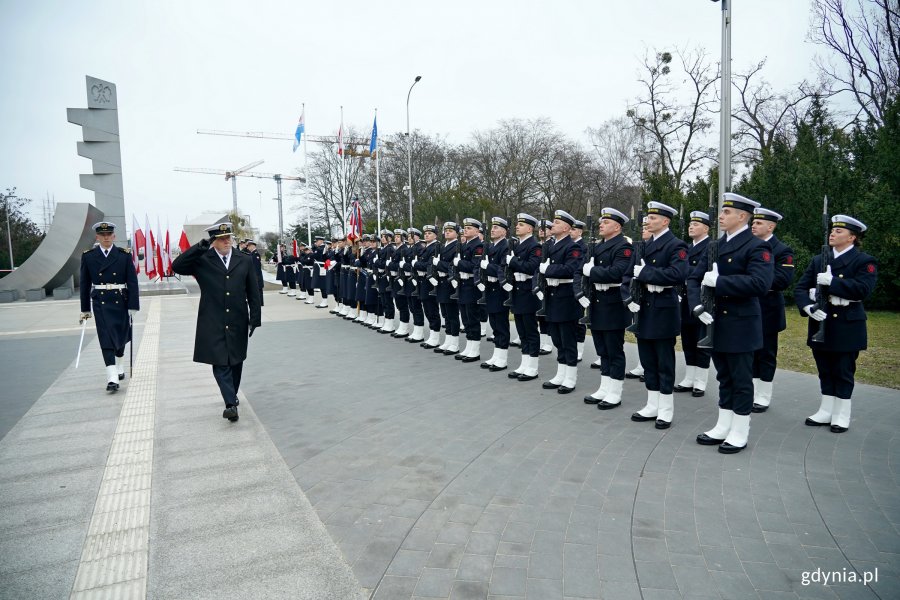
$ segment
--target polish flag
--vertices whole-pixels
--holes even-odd
[[[160,225],[159,217],[157,217],[157,231],[159,238],[158,242],[156,245],[155,258],[157,262],[157,272],[160,278],[166,276],[167,272],[165,265],[165,260],[163,254],[164,235]]]
[[[157,276],[157,272],[155,266],[154,254],[155,244],[152,230],[149,224],[149,219],[145,213],[145,243],[144,250],[145,272],[149,279],[153,279]]]
[[[296,239],[295,239],[293,240],[292,241],[292,253],[295,258],[299,256],[298,245]]]
[[[144,248],[145,244],[145,237],[143,232],[140,228],[135,216],[133,214],[133,227],[132,250],[132,258],[136,274],[140,274],[141,271],[139,258],[140,250]]]
[[[184,230],[182,230],[179,241],[178,246],[182,253],[190,248],[190,244],[188,239]]]

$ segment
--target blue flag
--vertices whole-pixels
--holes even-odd
[[[373,122],[373,128],[370,143],[370,147],[369,149],[371,158],[375,156],[377,145],[377,115]]]
[[[299,120],[295,133],[295,140],[293,146],[293,150],[295,153],[300,144],[302,135],[305,131],[305,109]]]

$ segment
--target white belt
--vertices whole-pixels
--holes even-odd
[[[472,274],[460,272],[459,275],[460,279],[462,280],[466,280],[472,278]]]
[[[498,280],[498,278],[496,277],[488,276],[487,279],[488,282],[497,282]]]
[[[646,288],[648,292],[655,293],[662,293],[665,289],[670,289],[674,286],[660,286],[652,284],[646,284]]]
[[[119,290],[124,289],[128,286],[125,284],[94,284],[92,289],[109,290]]]
[[[571,284],[575,283],[573,279],[565,279],[547,278],[546,281],[548,286],[556,287],[560,285]]]
[[[416,270],[416,272],[419,276],[423,276],[426,275],[426,272],[422,271]]]
[[[397,277],[398,275],[398,271],[390,271],[390,275],[394,277]]]
[[[601,291],[606,291],[613,288],[619,287],[623,284],[619,283],[611,283],[605,284],[599,283],[595,283],[594,286],[596,290]]]
[[[858,300],[852,300],[841,298],[836,296],[830,295],[828,298],[829,303],[835,306],[847,306],[851,303],[856,302],[861,302]]]

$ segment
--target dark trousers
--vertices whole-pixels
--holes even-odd
[[[482,307],[473,302],[468,304],[459,304],[460,312],[465,330],[467,340],[480,340],[480,312],[483,312]]]
[[[597,355],[601,360],[601,375],[610,377],[617,380],[624,380],[626,363],[624,348],[624,329],[603,331],[592,329],[592,337]]]
[[[540,344],[538,323],[534,313],[526,313],[524,314],[515,314],[514,318],[518,335],[520,340],[521,351],[523,356],[538,357]]]
[[[499,349],[508,349],[510,340],[509,312],[506,308],[502,312],[492,313],[488,313],[488,318],[493,334],[495,347]]]
[[[548,322],[549,333],[552,341],[557,350],[557,362],[569,366],[577,366],[577,351],[576,330],[577,321],[565,321],[561,322]]]
[[[778,332],[767,332],[763,330],[763,348],[754,352],[753,374],[753,378],[758,378],[765,382],[769,382],[773,381],[777,365],[778,339]]]
[[[409,306],[409,298],[405,295],[395,295],[395,301],[397,309],[399,313],[399,318],[400,322],[404,323],[408,323],[410,315]]]
[[[717,380],[719,384],[719,407],[724,409],[731,410],[738,415],[750,415],[753,402],[754,392],[752,379],[753,365],[753,352],[734,353],[723,353],[713,352],[711,356],[717,372]]]
[[[395,309],[393,299],[391,293],[385,292],[387,293],[382,294],[381,299],[383,305],[383,309],[384,317],[388,320],[392,320],[395,315]]]
[[[672,394],[674,389],[675,369],[675,338],[657,339],[644,339],[638,338],[637,343],[640,361],[644,369],[645,386],[648,391],[658,391],[662,394]]]
[[[822,396],[834,396],[840,399],[851,399],[854,388],[856,365],[859,352],[832,352],[813,349],[813,356],[816,362]]]
[[[539,334],[549,334],[549,328],[546,319],[543,317],[536,317],[539,328]]]
[[[428,296],[426,299],[422,300],[417,299],[418,303],[423,310],[424,314],[427,318],[429,323],[429,329],[432,331],[440,331],[441,327],[440,310],[436,298],[433,296]],[[412,298],[410,302],[412,303]]]
[[[212,365],[213,373],[225,403],[226,407],[235,406],[239,404],[237,396],[242,375],[243,361],[234,365]]]
[[[124,348],[121,349],[103,348],[101,350],[104,361],[105,366],[111,366],[116,364],[116,357],[124,357]]]
[[[709,368],[711,357],[711,349],[697,349],[697,344],[705,328],[698,324],[694,324],[693,319],[682,320],[682,328],[681,332],[682,346],[686,364],[688,366],[693,366],[706,369]]]
[[[449,336],[458,336],[460,331],[459,306],[454,300],[450,302],[442,303],[440,305],[440,309],[445,321],[445,333]]]
[[[408,301],[410,313],[412,314],[413,322],[414,326],[424,326],[424,313],[421,300],[416,296],[411,296]],[[438,325],[438,331],[439,329],[439,323]]]
[[[585,342],[587,329],[585,324],[578,322],[576,324],[576,340],[579,344]]]

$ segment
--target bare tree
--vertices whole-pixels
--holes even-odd
[[[575,143],[564,139],[558,139],[551,142],[549,150],[539,155],[535,167],[535,184],[542,202],[546,202],[547,214],[556,209],[563,209],[576,216],[585,212],[588,199],[594,195],[590,156]]]
[[[749,162],[756,162],[769,151],[777,135],[787,135],[791,126],[804,111],[804,106],[812,96],[822,90],[815,90],[804,80],[791,92],[775,93],[770,85],[760,74],[766,63],[765,59],[750,67],[746,73],[735,73],[732,82],[737,94],[732,116],[739,124],[731,139],[738,146],[733,153],[734,159],[743,159]]]
[[[647,148],[654,157],[654,164],[644,166],[654,168],[662,174],[670,174],[677,188],[681,190],[686,182],[686,176],[714,157],[716,152],[714,148],[704,144],[704,136],[712,128],[716,101],[715,86],[719,79],[719,68],[710,63],[705,51],[699,48],[691,51],[679,50],[674,54],[665,51],[657,52],[651,57],[646,55],[643,62],[643,72],[639,80],[644,87],[644,93],[626,113],[635,127],[646,134]],[[681,87],[673,81],[672,64],[676,55],[683,75]]]
[[[617,117],[606,121],[597,128],[587,128],[587,134],[595,152],[593,174],[593,181],[596,188],[598,203],[606,203],[610,200],[620,201],[634,196],[633,187],[639,183],[641,167],[641,151],[640,132],[628,117]]]
[[[869,121],[880,125],[883,121],[885,109],[890,100],[895,97],[900,89],[900,5],[897,0],[856,0],[856,6],[848,10],[848,3],[843,0],[813,0],[810,38],[815,42],[831,50],[837,65],[826,59],[818,59],[817,63],[823,75],[835,85],[834,93],[851,93],[859,107],[857,115],[864,114]]]

